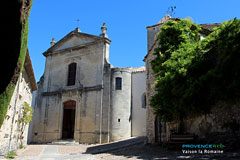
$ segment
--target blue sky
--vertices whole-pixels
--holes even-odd
[[[112,42],[110,46],[110,62],[116,67],[137,67],[145,65],[143,61],[142,61],[147,52],[147,36],[146,27],[156,24],[167,12],[169,6],[176,6],[175,15],[173,16],[183,18],[190,17],[196,24],[209,23],[220,23],[234,18],[235,17],[240,18],[240,12],[239,8],[240,4],[240,0],[83,0],[33,0],[33,5],[31,10],[29,26],[29,33],[28,46],[33,65],[35,75],[37,82],[43,73],[45,66],[45,57],[41,54],[50,47],[50,42],[53,37],[58,41],[78,26],[83,33],[98,35],[102,32],[100,29],[104,21],[108,29],[107,33]],[[79,19],[79,24],[77,21]]]

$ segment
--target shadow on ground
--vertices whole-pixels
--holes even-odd
[[[141,144],[133,146],[124,148],[99,154],[93,154],[99,158],[104,159],[118,159],[116,156],[119,156],[119,159],[130,159],[132,160],[136,159],[149,160],[154,160],[183,159],[197,159],[202,160],[215,159],[226,160],[231,159],[235,160],[240,159],[240,156],[239,151],[233,152],[228,152],[221,154],[183,154],[181,149],[168,149],[159,145],[148,145]]]

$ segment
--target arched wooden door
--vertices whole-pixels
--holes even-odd
[[[62,134],[62,139],[72,139],[74,138],[74,134],[75,118],[76,102],[77,101],[70,100],[66,102],[64,102],[63,106],[64,104],[63,113],[63,117]]]

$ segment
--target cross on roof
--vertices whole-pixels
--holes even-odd
[[[80,19],[75,20],[77,21],[77,28],[80,20]]]

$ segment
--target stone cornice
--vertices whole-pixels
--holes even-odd
[[[92,42],[85,43],[80,45],[68,48],[63,49],[61,50],[50,52],[44,52],[43,55],[47,57],[47,56],[56,54],[61,53],[72,51],[73,51],[85,48],[98,43],[102,41],[104,39],[99,39],[97,40],[96,40]]]
[[[74,88],[70,89],[62,89],[55,91],[48,92],[44,92],[43,91],[42,96],[51,96],[60,94],[72,92],[79,91],[84,92],[89,91],[102,90],[104,87],[101,85],[96,85],[98,86],[83,87]]]
[[[95,41],[91,42],[88,43],[92,43],[95,42],[99,40],[105,41],[103,42],[106,43],[110,44],[111,42],[111,40],[105,37],[97,36],[93,35],[80,32],[74,31],[71,32],[64,37],[58,42],[54,45],[49,48],[49,49],[42,54],[45,56],[47,56],[51,54],[49,53],[53,53],[55,49],[56,49],[61,45],[67,41],[67,40],[73,36],[82,37],[88,37],[93,39]],[[66,50],[64,49],[62,50],[60,51],[62,51]],[[73,47],[71,48],[76,48],[74,47]],[[69,48],[67,49],[72,49],[70,48]],[[76,47],[78,47],[77,45]]]

